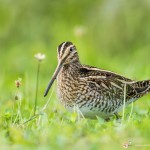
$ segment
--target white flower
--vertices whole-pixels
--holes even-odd
[[[41,61],[45,59],[45,54],[37,53],[37,55],[36,53],[34,57],[38,60]]]

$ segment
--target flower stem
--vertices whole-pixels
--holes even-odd
[[[40,65],[40,60],[38,63],[37,75],[36,82],[36,87],[35,100],[34,112],[34,116],[36,113],[37,104],[38,92],[38,87],[39,79]]]

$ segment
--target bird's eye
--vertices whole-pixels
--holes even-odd
[[[70,50],[71,53],[73,51],[73,47],[71,47]]]

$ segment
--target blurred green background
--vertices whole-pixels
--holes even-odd
[[[35,86],[36,78],[37,62],[33,56],[39,52],[46,54],[46,59],[42,62],[40,74],[38,101],[39,108],[46,101],[43,97],[44,91],[57,64],[57,46],[64,41],[72,41],[77,47],[79,53],[80,59],[82,63],[113,71],[133,79],[139,80],[150,79],[150,0],[88,0],[38,0],[0,0],[0,92],[1,90],[0,99],[0,112],[2,115],[9,110],[11,106],[11,102],[14,98],[15,92],[16,90],[14,82],[18,77],[22,78],[22,96],[25,103],[33,107],[35,94]],[[140,101],[135,104],[144,109],[148,109],[146,106],[150,104],[147,99],[150,97],[146,96],[144,102]],[[54,93],[53,99],[57,99]]]
[[[25,73],[29,76],[34,76],[35,64],[33,57],[35,53],[40,52],[45,53],[47,58],[43,65],[42,76],[46,77],[50,77],[57,63],[57,58],[56,49],[59,44],[64,41],[72,41],[77,46],[82,64],[83,63],[111,70],[125,75],[131,78],[143,79],[150,77],[146,75],[147,68],[149,69],[150,62],[149,58],[150,50],[150,0],[97,0],[93,1],[87,0],[78,1],[74,0],[42,0],[44,1],[36,0],[28,0],[24,1],[18,0],[0,0],[0,49],[1,57],[0,61],[1,67],[1,71],[0,75],[1,79],[1,86],[8,78],[12,79],[18,76],[23,77]],[[7,88],[10,83],[3,84]]]

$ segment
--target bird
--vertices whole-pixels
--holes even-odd
[[[82,114],[85,118],[89,118],[94,119],[98,117],[105,118],[103,119],[108,119],[112,116],[116,116],[117,120],[119,117],[118,113],[122,110],[124,106],[127,106],[141,97],[150,92],[150,80],[136,81],[125,77],[116,73],[98,68],[86,65],[81,64],[80,61],[76,46],[71,42],[63,42],[58,46],[57,51],[58,64],[45,92],[44,97],[47,95],[56,78],[57,82],[57,88],[58,98],[63,105],[68,111],[72,112],[77,108]]]

